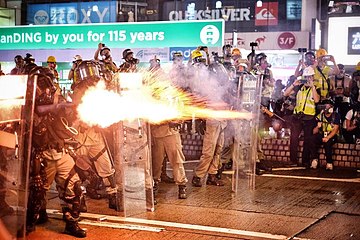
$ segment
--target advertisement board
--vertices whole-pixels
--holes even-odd
[[[327,38],[328,42],[328,53],[334,56],[337,64],[341,63],[345,65],[355,65],[359,62],[360,56],[359,50],[355,48],[359,47],[359,39],[356,37],[360,34],[356,34],[356,29],[360,29],[360,17],[356,16],[351,17],[329,17],[328,34]]]
[[[299,48],[309,48],[309,32],[257,32],[255,33],[237,33],[236,46],[243,49],[250,50],[250,42],[256,42],[258,45],[255,50],[296,50]],[[225,44],[233,44],[233,34],[229,33],[225,33]]]
[[[349,27],[348,30],[348,54],[351,55],[360,55],[360,27]]]
[[[155,22],[133,23],[84,24],[76,25],[64,25],[30,26],[0,27],[0,50],[37,49],[85,49],[92,48],[100,42],[105,42],[109,47],[124,48],[145,48],[196,46],[205,45],[211,47],[223,46],[224,24],[223,20],[213,20],[211,21],[193,21],[171,22]]]
[[[27,24],[39,25],[56,24],[70,24],[93,23],[99,23],[116,22],[117,5],[116,1],[99,1],[95,2],[84,2],[62,3],[40,4],[27,4]]]
[[[225,22],[226,32],[231,32],[235,30],[243,32],[247,32],[282,31],[301,31],[301,9],[302,7],[301,0],[293,0],[263,1],[262,6],[258,6],[256,1],[245,0],[239,1],[223,0],[223,1],[211,1],[199,0],[195,1],[186,0],[182,1],[164,1],[161,19],[171,21],[194,20],[224,19]],[[221,3],[221,6],[217,6],[216,3]]]

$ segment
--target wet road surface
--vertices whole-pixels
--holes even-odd
[[[290,171],[279,169],[270,174],[266,174],[256,177],[256,185],[255,190],[244,189],[237,195],[231,193],[230,175],[223,177],[226,185],[222,187],[212,186],[204,186],[200,188],[194,188],[188,182],[188,198],[184,200],[177,199],[177,187],[172,184],[161,183],[155,212],[149,212],[136,214],[127,218],[120,217],[118,213],[107,208],[107,200],[103,199],[98,200],[88,199],[88,213],[83,214],[80,225],[88,229],[88,239],[175,239],[320,239],[360,239],[360,174],[354,171],[335,169],[332,173],[321,169],[315,170],[294,169]],[[29,235],[27,239],[76,239],[63,233],[64,223],[60,220],[61,214],[50,210],[59,208],[59,202],[55,196],[48,196],[53,200],[49,201],[48,207],[51,218],[49,223],[38,226],[37,230]],[[192,173],[188,171],[188,179],[192,179]]]

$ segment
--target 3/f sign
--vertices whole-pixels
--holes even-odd
[[[290,32],[283,32],[285,33],[281,33],[278,38],[278,46],[282,49],[291,49],[295,46],[296,40],[295,35]]]

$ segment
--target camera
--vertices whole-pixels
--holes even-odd
[[[101,47],[105,47],[105,44],[104,43],[100,44],[103,46]]]
[[[301,53],[306,53],[307,52],[307,48],[298,48],[298,52]]]
[[[323,57],[322,55],[322,60],[325,61],[329,61],[331,59],[331,55],[324,55]]]
[[[221,63],[223,62],[223,58],[218,55],[218,52],[212,52],[212,57],[213,55],[214,62]]]
[[[307,82],[307,80],[306,79],[302,79],[298,82],[300,82],[300,84],[306,84]]]
[[[257,47],[258,45],[258,43],[256,42],[250,42],[250,47]]]

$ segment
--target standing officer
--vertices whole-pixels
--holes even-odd
[[[55,78],[48,68],[37,67],[40,73],[38,77],[39,86],[42,93],[36,96],[36,111],[34,123],[33,137],[32,141],[34,148],[32,155],[32,165],[27,216],[27,232],[35,231],[35,225],[38,221],[43,222],[47,220],[45,195],[54,180],[55,180],[59,198],[62,202],[63,219],[66,221],[65,232],[73,236],[81,238],[86,237],[86,231],[80,228],[78,224],[81,209],[81,205],[84,200],[80,179],[75,170],[75,164],[74,160],[66,151],[67,146],[65,139],[70,139],[77,134],[77,130],[72,127],[70,117],[74,115],[71,108],[61,107],[59,106],[65,106],[65,101],[59,90],[52,84]],[[30,74],[30,79],[34,76]]]
[[[162,166],[164,159],[165,154],[166,154],[173,169],[174,180],[179,189],[178,196],[179,199],[187,199],[186,191],[186,187],[187,179],[185,174],[185,170],[183,164],[185,162],[185,158],[182,149],[181,139],[180,134],[176,127],[176,125],[172,125],[172,123],[163,123],[165,124],[153,125],[151,127],[151,131],[153,139],[152,154],[152,163],[154,183],[154,187],[155,191],[158,190],[158,184],[160,180],[162,170]]]
[[[14,61],[16,65],[12,70],[11,69],[10,75],[19,75],[23,74],[24,68],[25,63],[23,57],[21,55],[17,55],[14,57]]]

